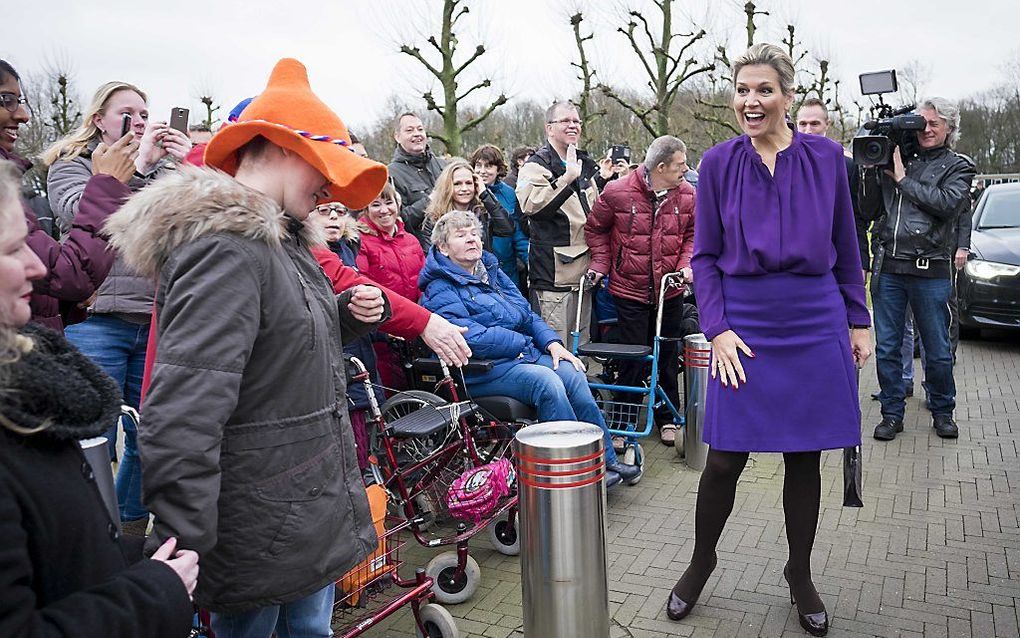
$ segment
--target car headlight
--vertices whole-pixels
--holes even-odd
[[[1001,276],[1015,276],[1020,274],[1020,266],[975,259],[967,262],[965,266],[965,270],[966,274],[974,278],[986,280]]]

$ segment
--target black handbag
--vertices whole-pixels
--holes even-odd
[[[863,491],[863,472],[861,446],[843,448],[844,496],[843,507],[864,507],[862,499]],[[858,386],[859,382],[860,370],[857,370]]]
[[[863,507],[862,494],[863,473],[862,468],[862,456],[860,446],[843,448],[844,497],[843,507]]]

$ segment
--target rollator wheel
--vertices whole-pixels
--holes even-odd
[[[505,511],[502,515],[490,522],[487,528],[490,541],[496,551],[504,555],[511,556],[517,556],[520,552],[520,537],[518,525],[511,526],[509,520],[509,514]]]
[[[678,428],[677,434],[674,445],[675,452],[678,458],[685,458],[685,438],[686,426],[683,428]]]
[[[419,617],[425,630],[424,634],[416,628],[416,638],[459,638],[459,633],[453,616],[442,606],[434,603],[430,603],[420,607]]]
[[[433,579],[433,592],[437,601],[446,604],[458,604],[471,598],[480,584],[480,568],[474,557],[468,556],[464,574],[458,578],[455,575],[457,564],[457,555],[455,551],[448,551],[438,555],[430,561],[426,567],[426,574]]]

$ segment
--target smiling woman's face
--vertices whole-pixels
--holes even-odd
[[[30,117],[25,105],[17,104],[17,100],[22,97],[21,88],[17,79],[13,75],[5,74],[0,83],[0,95],[4,96],[5,103],[11,101],[17,105],[14,111],[7,110],[4,105],[0,105],[0,148],[8,152],[13,152],[18,136],[18,130],[20,125],[28,123]]]
[[[774,135],[783,131],[786,126],[786,115],[792,102],[792,97],[782,92],[779,75],[772,66],[766,64],[742,66],[735,79],[735,87],[732,105],[737,120],[743,131],[751,138]]]
[[[31,317],[30,300],[32,292],[32,282],[45,276],[47,270],[40,260],[26,243],[27,225],[19,202],[13,195],[9,195],[5,201],[0,202],[0,324],[15,328],[19,328],[27,323]]]

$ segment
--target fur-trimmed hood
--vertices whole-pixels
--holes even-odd
[[[119,252],[128,266],[143,276],[155,278],[174,250],[181,245],[212,234],[228,233],[278,246],[290,233],[309,246],[325,244],[321,231],[309,223],[303,223],[287,216],[275,202],[261,193],[241,184],[225,173],[208,167],[181,166],[175,171],[159,179],[134,195],[115,213],[108,218],[104,228],[110,239],[110,245]]]

